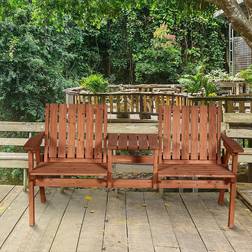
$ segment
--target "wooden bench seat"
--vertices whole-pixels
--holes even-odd
[[[107,155],[106,151],[107,137],[107,120],[106,105],[76,104],[47,104],[45,111],[45,131],[37,135],[30,138],[23,148],[28,152],[29,205],[29,221],[30,225],[35,225],[34,186],[39,186],[40,190],[41,201],[43,204],[46,200],[45,193],[45,187],[107,187]],[[41,145],[44,139],[44,143],[43,160],[41,160]],[[83,175],[87,178],[82,178]]]
[[[159,167],[158,176],[161,177],[196,177],[201,178],[199,177],[220,178],[234,178],[235,176],[233,173],[221,165],[213,164],[207,165],[197,164],[199,165],[191,164],[173,164],[175,165],[160,164]]]
[[[68,176],[106,176],[107,174],[107,165],[105,164],[94,163],[72,162],[49,162],[47,163],[41,163],[35,168],[30,172],[30,175],[38,175],[55,176],[59,175]]]
[[[214,105],[205,106],[161,106],[159,113],[159,142],[160,146],[159,151],[159,162],[157,172],[157,183],[159,188],[187,188],[220,189],[219,200],[220,205],[224,203],[224,194],[226,189],[230,188],[230,197],[228,225],[231,229],[234,225],[234,210],[236,191],[236,182],[237,172],[238,154],[244,151],[239,144],[221,132],[222,113],[221,108]],[[232,158],[232,166],[230,171],[226,169],[228,166],[230,158]],[[226,151],[223,156],[221,154],[221,142]]]

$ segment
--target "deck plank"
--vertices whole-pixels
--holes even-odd
[[[219,206],[217,202],[218,194],[214,192],[204,192],[195,194],[189,193],[166,193],[163,198],[156,192],[149,192],[119,191],[119,193],[112,191],[107,194],[106,190],[88,189],[66,189],[64,194],[58,189],[52,188],[46,189],[47,202],[41,205],[38,193],[35,199],[36,203],[36,224],[33,228],[28,225],[28,208],[27,193],[22,191],[22,187],[16,186],[9,191],[0,187],[0,191],[5,191],[4,199],[0,204],[4,210],[0,215],[0,251],[9,252],[22,252],[31,251],[35,252],[54,251],[66,252],[77,251],[140,252],[145,251],[158,252],[213,251],[252,252],[252,212],[240,201],[236,200],[236,211],[235,228],[232,230],[227,227],[228,207],[228,192],[225,197],[225,206]]]
[[[14,187],[13,185],[1,185],[0,188],[0,202],[3,200]]]
[[[205,206],[201,200],[201,199],[197,193],[191,194],[193,193],[183,193],[181,195],[184,202],[196,226],[198,231],[205,243],[208,251],[210,251],[235,252],[225,236],[222,230],[220,230],[216,221],[212,215]]]
[[[37,251],[42,252],[49,251],[50,247],[53,242],[54,238],[60,224],[62,218],[69,202],[73,192],[72,190],[65,190],[64,193],[60,192],[60,189],[57,189],[54,199],[50,203],[43,214],[36,222],[36,226],[34,227],[30,237],[27,241],[26,250],[24,250],[28,252],[33,251],[31,252]]]
[[[82,224],[82,222],[86,212],[85,204],[84,200],[87,190],[83,189],[78,189],[74,191],[74,192],[71,198],[68,206],[61,222],[55,238],[50,251],[55,252],[75,252],[77,247],[79,234]]]
[[[136,252],[143,252],[141,251],[150,252],[154,252],[154,246],[152,240],[152,235],[148,221],[146,213],[145,204],[142,192],[126,192],[126,201],[127,221],[128,235],[129,251]]]
[[[25,193],[20,193],[11,203],[7,208],[2,215],[0,219],[0,248],[1,248],[3,244],[21,217],[25,211],[27,207],[27,194]]]
[[[105,226],[104,242],[104,246],[103,246],[106,251],[113,252],[127,252],[128,250],[127,232],[126,219],[125,203],[126,197],[125,192],[121,192],[117,193],[118,192],[111,191],[108,196],[108,201]]]
[[[37,232],[37,228],[31,228],[28,224],[28,209],[26,209],[25,213],[18,222],[17,224],[4,243],[2,249],[1,247],[1,251],[8,252],[15,252],[13,251],[26,252],[27,250],[27,246],[31,243],[27,242],[33,237],[33,232]],[[41,215],[43,215],[47,208],[48,207],[50,207],[50,201],[53,201],[56,191],[55,189],[46,189],[46,195],[47,201],[45,204],[41,204],[39,195],[37,195],[35,199],[36,215],[36,220],[40,219]],[[24,192],[21,193],[25,194]]]
[[[165,195],[165,199],[167,211],[171,221],[172,226],[178,241],[180,248],[181,252],[202,252],[207,251],[204,243],[198,233],[191,218],[180,197],[178,193],[170,193]]]
[[[14,187],[13,188],[13,189],[9,191],[9,192],[5,197],[0,203],[0,218],[8,208],[18,195],[22,192],[23,188],[22,186],[16,186]]]
[[[245,228],[242,226],[237,218],[235,220],[235,228],[230,230],[227,226],[228,212],[228,207],[226,206],[219,206],[217,203],[217,195],[214,193],[200,193],[200,198],[201,196],[202,200],[214,217],[220,229],[225,231],[225,235],[236,252],[247,252],[252,251],[252,241],[251,237]],[[236,214],[237,216],[237,211]]]
[[[86,197],[89,197],[89,201],[82,227],[81,232],[79,237],[79,241],[77,251],[81,252],[100,251],[102,250],[103,242],[104,225],[107,202],[107,192],[104,190],[99,190],[93,189],[95,190],[90,190]]]
[[[145,192],[144,195],[146,206],[147,213],[150,224],[155,250],[160,250],[161,252],[161,248],[164,247],[167,249],[174,248],[179,248],[179,246],[174,232],[172,228],[171,221],[168,215],[165,207],[164,202],[161,198],[160,194],[155,192]]]

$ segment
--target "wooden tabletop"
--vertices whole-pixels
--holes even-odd
[[[108,134],[108,149],[115,150],[155,150],[159,148],[158,138],[158,134],[130,134],[124,133],[120,134],[116,133],[112,133]]]

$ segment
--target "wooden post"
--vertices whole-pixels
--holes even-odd
[[[251,183],[252,181],[252,163],[248,163],[248,182]],[[248,147],[251,148],[252,148],[252,139],[249,139],[248,142]]]

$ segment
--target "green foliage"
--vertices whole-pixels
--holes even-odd
[[[194,74],[190,74],[184,75],[178,80],[180,84],[182,84],[186,92],[191,93],[191,94],[202,93],[207,96],[212,96],[216,95],[217,88],[214,82],[210,81],[205,72],[206,68],[203,64],[196,67]]]
[[[53,26],[41,27],[33,25],[30,19],[30,7],[17,12],[12,21],[4,21],[0,23],[0,30],[1,34],[0,41],[0,103],[2,111],[4,111],[4,119],[11,120],[41,120],[43,117],[45,103],[50,102],[60,102],[64,101],[64,96],[63,89],[71,86],[75,86],[79,76],[92,71],[99,60],[100,59],[95,50],[90,47],[89,50],[82,49],[87,47],[86,36],[79,28],[67,28],[62,32],[58,32]]]
[[[250,65],[247,69],[240,71],[239,76],[241,77],[252,86],[252,65]]]
[[[161,1],[131,0],[127,1],[115,0],[101,1],[97,0],[73,1],[62,0],[58,1],[40,0],[29,1],[25,0],[2,0],[0,7],[0,119],[15,120],[43,120],[43,113],[45,102],[64,102],[64,88],[78,85],[80,78],[85,77],[94,72],[99,72],[115,83],[159,83],[176,82],[181,72],[192,73],[195,65],[204,60],[208,71],[217,67],[222,69],[225,65],[224,49],[226,45],[224,34],[225,23],[213,17],[214,8],[210,5],[203,5],[201,1],[181,1],[177,0]],[[176,36],[176,43],[166,38],[171,34]]]
[[[85,78],[81,79],[80,84],[81,87],[83,87],[89,91],[93,93],[104,93],[107,91],[108,87],[108,81],[100,74],[92,74]]]

